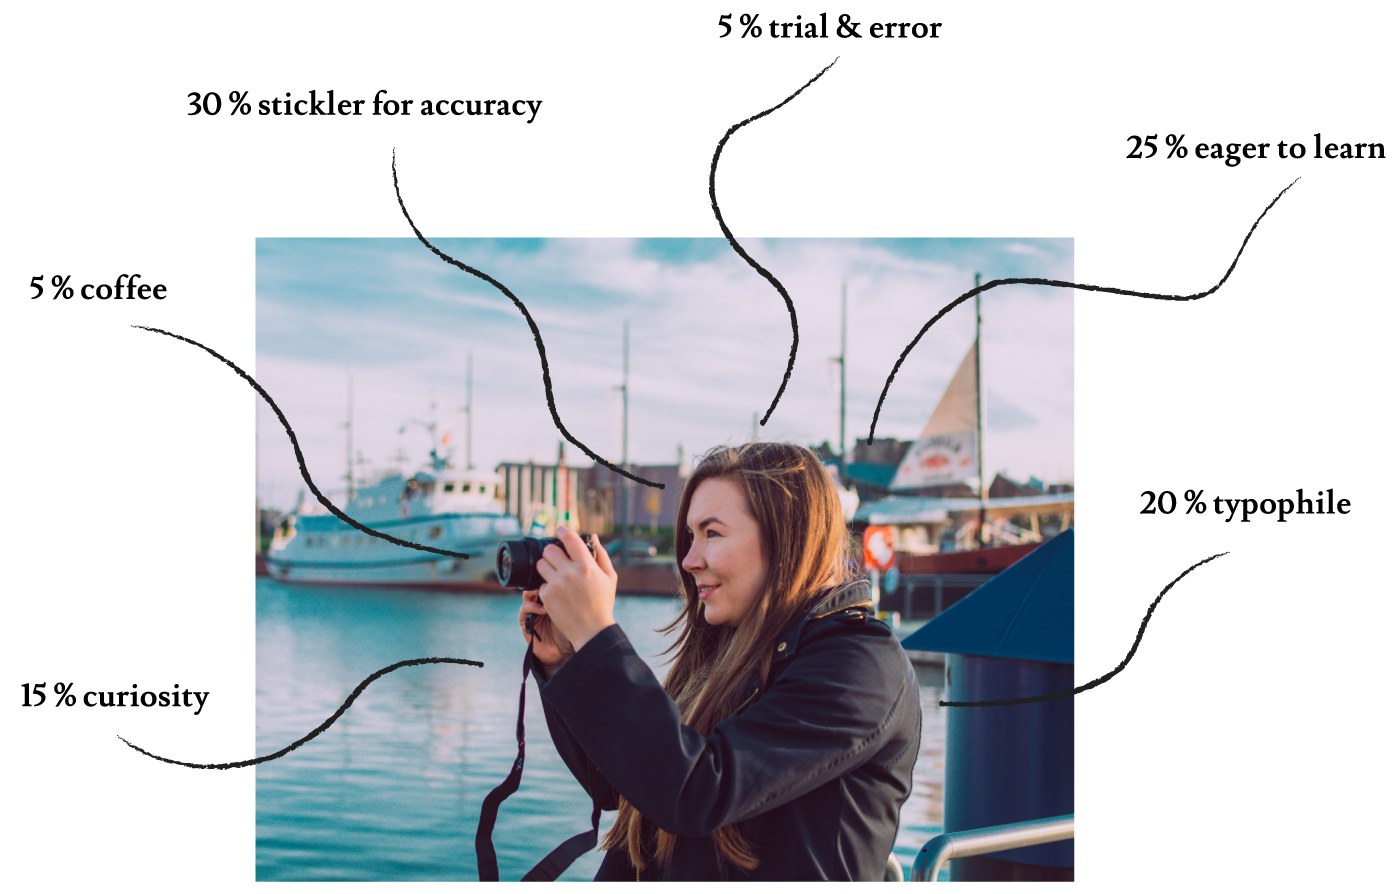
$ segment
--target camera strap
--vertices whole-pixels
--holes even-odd
[[[526,686],[530,675],[533,640],[537,638],[533,628],[534,616],[529,614],[526,619],[526,630],[531,639],[527,646],[524,659],[516,728],[518,753],[511,770],[503,782],[490,792],[483,802],[475,843],[480,881],[499,881],[499,869],[492,837],[500,805],[519,788],[523,772],[525,753],[525,734],[524,721]],[[597,845],[601,808],[595,799],[592,812],[592,830],[569,838],[553,850],[523,877],[521,881],[553,881],[579,857]]]

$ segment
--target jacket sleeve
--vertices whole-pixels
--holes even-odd
[[[722,721],[708,738],[682,723],[678,708],[633,649],[618,625],[596,634],[542,689],[542,701],[571,732],[574,743],[621,795],[661,828],[681,836],[698,836],[771,810],[859,767],[894,736],[896,712],[907,684],[903,658],[886,638],[856,630],[840,631],[803,643],[798,653],[783,663],[772,686],[741,714]]]
[[[558,714],[547,701],[542,700],[546,722],[557,752],[576,779],[595,802],[605,810],[616,810],[618,806],[616,792],[599,770],[589,760]],[[537,660],[532,660],[531,670],[542,692],[547,683]]]

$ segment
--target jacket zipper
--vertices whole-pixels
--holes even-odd
[[[737,706],[734,712],[736,715],[749,705],[759,694],[760,688],[756,687],[749,697]]]

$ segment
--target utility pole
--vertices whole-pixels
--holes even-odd
[[[976,394],[976,424],[979,510],[977,534],[978,548],[985,546],[986,501],[987,495],[984,481],[983,460],[983,393],[981,375],[980,331],[982,319],[980,309],[981,292],[975,296],[975,372]],[[974,274],[974,287],[980,289],[980,272]]]
[[[621,388],[623,403],[622,428],[622,469],[630,471],[628,467],[628,394],[629,372],[629,321],[624,319],[623,346],[623,382]],[[621,477],[621,528],[620,565],[627,565],[629,561],[630,492],[629,486],[630,481],[625,477]]]
[[[569,470],[566,464],[565,442],[560,439],[559,444],[554,498],[556,507],[554,524],[556,529],[560,524],[573,525],[573,520],[571,510],[571,496],[569,476]]]
[[[840,404],[838,462],[840,484],[845,487],[847,478],[846,471],[845,446],[846,398],[847,301],[847,288],[846,281],[843,277],[841,299],[841,352],[839,360],[840,364]]]
[[[838,426],[838,442],[834,450],[838,468],[838,482],[843,488],[846,484],[845,433],[846,409],[846,352],[847,284],[843,277],[841,292],[841,321],[840,354],[836,357],[829,358],[829,362],[839,364],[839,403]]]

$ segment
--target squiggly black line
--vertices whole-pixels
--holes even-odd
[[[765,425],[778,404],[792,373],[798,344],[798,322],[793,301],[780,281],[746,252],[737,241],[723,219],[717,202],[716,185],[717,166],[723,149],[729,139],[738,129],[779,109],[795,98],[839,61],[839,57],[800,88],[777,105],[731,126],[719,142],[712,159],[709,181],[709,191],[713,212],[729,244],[744,260],[773,285],[785,301],[790,317],[792,333],[792,342],[788,361],[782,382],[769,408],[760,421],[760,425]]]
[[[597,462],[625,477],[654,488],[664,489],[666,485],[648,480],[626,471],[600,457],[568,432],[561,420],[556,408],[545,348],[540,331],[522,301],[503,284],[487,274],[455,259],[441,251],[427,240],[410,217],[402,198],[397,177],[396,153],[391,162],[395,192],[402,212],[419,241],[442,260],[489,283],[513,301],[526,320],[534,337],[540,359],[548,407],[557,428],[565,438]]]
[[[299,740],[272,754],[244,761],[216,764],[201,764],[179,761],[157,755],[143,749],[120,736],[117,737],[130,747],[147,756],[163,762],[198,769],[230,769],[256,765],[282,757],[318,736],[339,719],[360,694],[373,682],[385,674],[404,667],[437,663],[460,664],[484,667],[482,662],[463,659],[433,657],[401,661],[381,669],[362,681],[334,714],[314,730]]]
[[[1072,696],[1096,687],[1112,678],[1124,669],[1135,654],[1142,639],[1148,623],[1155,609],[1167,592],[1178,582],[1193,570],[1228,553],[1214,555],[1195,564],[1179,575],[1164,588],[1149,608],[1141,624],[1135,640],[1126,657],[1114,670],[1086,684],[1072,689],[1040,696],[1012,699],[969,702],[954,702],[938,701],[939,706],[956,707],[1008,706],[1055,700]]]
[[[1013,284],[1043,285],[1171,301],[1191,301],[1213,294],[1222,286],[1232,273],[1255,230],[1266,214],[1300,178],[1296,178],[1269,203],[1250,228],[1230,266],[1217,284],[1207,290],[1192,295],[1173,295],[1144,292],[1037,278],[1013,278],[993,280],[963,294],[943,308],[927,322],[901,354],[888,377],[874,413],[866,444],[872,444],[880,410],[895,376],[907,356],[931,326],[951,310],[974,295],[1002,285]]]
[[[282,424],[290,440],[295,453],[301,476],[319,502],[338,518],[357,529],[367,534],[401,546],[455,558],[470,559],[470,554],[434,548],[403,540],[367,527],[346,515],[322,494],[310,477],[304,458],[295,434],[284,414],[264,388],[238,366],[217,352],[194,340],[157,328],[136,325],[132,327],[169,336],[200,348],[230,367],[256,390],[273,410]]]

